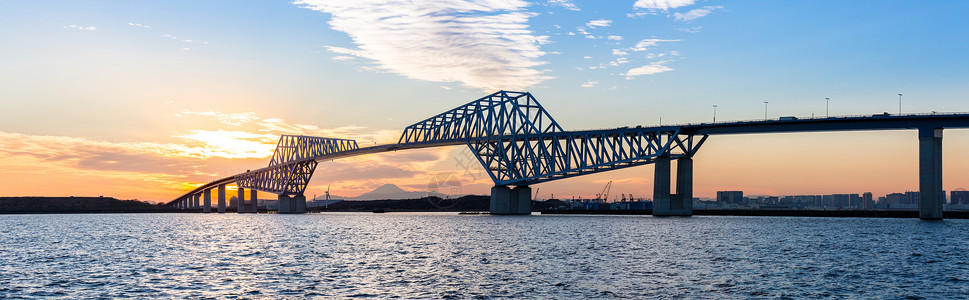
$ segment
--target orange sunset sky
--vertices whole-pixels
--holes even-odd
[[[969,51],[967,1],[861,3],[678,1],[627,1],[600,3],[573,1],[464,1],[408,2],[303,0],[255,3],[227,1],[54,2],[8,1],[0,4],[0,161],[0,196],[103,196],[165,202],[205,182],[266,166],[281,133],[353,139],[363,146],[396,142],[404,127],[501,89],[531,92],[566,130],[708,122],[716,115],[717,121],[763,119],[766,106],[768,118],[897,113],[900,107],[904,113],[969,112]],[[717,190],[741,190],[750,195],[787,195],[873,192],[875,196],[917,189],[917,133],[913,130],[712,136],[695,157],[695,197],[714,197]],[[461,188],[443,193],[487,194],[492,183],[465,146],[393,152],[321,162],[305,195],[321,195],[329,184],[333,195],[352,197],[390,182],[410,191],[423,191],[440,178],[457,178]],[[610,180],[613,194],[650,198],[653,166],[642,166],[534,185],[538,198],[593,197]],[[969,187],[969,130],[945,130],[943,144],[944,190]]]

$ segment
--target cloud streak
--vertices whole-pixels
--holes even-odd
[[[643,75],[648,75],[660,73],[674,70],[669,67],[664,65],[668,61],[661,61],[659,62],[653,62],[647,65],[641,67],[635,68],[629,70],[625,73],[626,79],[632,79],[636,76]]]
[[[667,10],[673,8],[675,8],[692,5],[696,2],[693,0],[638,0],[632,5],[636,8],[654,9]]]
[[[96,31],[97,29],[97,27],[93,26],[81,26],[72,24],[72,25],[65,26],[65,28],[78,29],[78,30],[89,31]]]
[[[593,20],[586,23],[586,27],[592,28],[597,27],[606,27],[611,26],[612,20],[607,20],[604,19],[600,20]]]
[[[559,6],[569,10],[576,11],[580,11],[580,9],[570,0],[549,0],[547,4],[554,6]]]
[[[687,22],[695,20],[706,16],[713,12],[714,10],[724,8],[721,6],[705,6],[707,7],[690,10],[686,13],[674,13],[674,18],[678,21]]]
[[[332,15],[329,25],[335,30],[347,33],[357,47],[353,49],[328,46],[329,51],[339,54],[356,56],[372,60],[378,70],[402,75],[412,79],[436,82],[459,82],[468,87],[483,89],[519,89],[538,84],[550,77],[535,68],[545,63],[538,59],[546,54],[539,46],[547,42],[548,37],[535,35],[528,29],[527,20],[534,15],[523,10],[529,3],[515,0],[410,1],[347,0],[343,1],[299,0],[294,2],[298,6]]]

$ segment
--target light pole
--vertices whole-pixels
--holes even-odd
[[[768,118],[768,103],[769,103],[768,101],[764,101],[765,107],[765,122]]]
[[[830,98],[828,97],[824,98],[826,99],[826,118],[830,117],[829,116],[829,102]]]
[[[898,94],[899,98],[899,114],[903,113],[902,112],[902,93],[900,93]]]
[[[713,123],[717,122],[716,121],[716,117],[717,107],[718,107],[717,105],[713,105]]]

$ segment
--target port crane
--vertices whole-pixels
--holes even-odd
[[[609,181],[606,185],[601,192],[596,194],[596,199],[594,199],[598,202],[603,202],[608,201],[609,191],[610,193],[612,181]]]
[[[325,192],[325,208],[328,208],[328,205],[330,201],[330,185],[329,183],[327,189]]]

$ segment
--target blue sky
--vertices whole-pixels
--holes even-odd
[[[969,19],[964,17],[969,1],[705,1],[675,0],[605,1],[304,1],[297,3],[281,1],[3,1],[0,8],[0,127],[8,160],[0,164],[7,171],[24,172],[24,166],[51,163],[64,176],[122,176],[130,172],[167,178],[160,184],[172,189],[185,188],[178,182],[197,182],[239,169],[260,167],[277,134],[288,133],[343,135],[371,143],[392,141],[403,127],[499,89],[531,91],[566,129],[604,128],[641,124],[704,122],[712,119],[712,105],[718,105],[717,120],[763,119],[764,101],[769,101],[769,115],[823,116],[828,96],[832,115],[866,114],[898,111],[898,93],[903,93],[904,112],[969,111]],[[448,172],[447,162],[464,149],[454,149],[430,161],[386,173],[404,177],[417,187],[431,175],[425,169]],[[71,152],[24,156],[20,148],[46,148],[23,141],[60,141]],[[637,184],[649,181],[648,170],[578,180],[588,191],[610,177],[642,177]],[[774,143],[827,142],[827,135],[780,135]],[[346,185],[349,195],[394,178],[375,175],[373,181]],[[709,144],[710,148],[745,147],[749,140]],[[93,156],[77,154],[92,145],[113,149]],[[152,171],[151,164],[125,168],[128,161],[156,161],[160,170]],[[708,182],[711,189],[745,188]],[[386,162],[372,161],[374,168],[389,168]],[[947,145],[963,145],[960,139],[947,139]],[[170,149],[163,155],[146,149]],[[56,170],[38,171],[37,179]],[[121,192],[135,197],[139,189]],[[908,137],[891,137],[904,144]],[[946,162],[959,168],[962,161]]]

